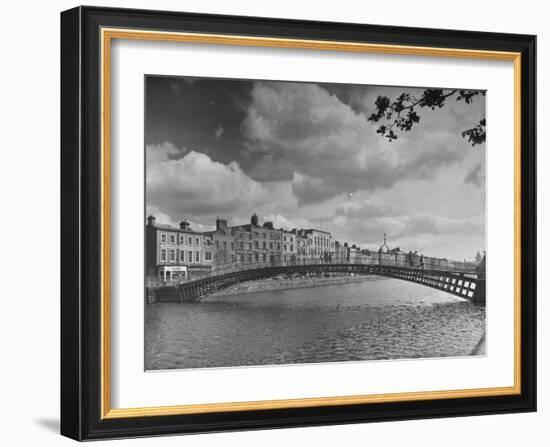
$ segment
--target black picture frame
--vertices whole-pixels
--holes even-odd
[[[536,36],[526,35],[292,20],[92,7],[78,7],[61,13],[61,322],[61,434],[80,440],[291,427],[521,412],[536,411],[536,70]],[[515,395],[438,399],[362,404],[157,416],[102,418],[101,399],[101,227],[102,211],[100,143],[101,134],[100,31],[104,27],[331,41],[510,52],[521,53],[521,288],[520,303],[521,391]]]

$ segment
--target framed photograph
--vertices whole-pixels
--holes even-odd
[[[80,440],[536,411],[536,349],[535,36],[119,9],[80,7],[61,13],[61,123],[62,221],[61,434]]]

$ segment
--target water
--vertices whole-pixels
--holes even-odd
[[[209,297],[199,303],[168,303],[146,305],[145,347],[145,369],[193,368],[367,360],[472,355],[485,331],[485,308],[445,293],[416,284],[394,279],[373,277],[363,282],[316,287]]]

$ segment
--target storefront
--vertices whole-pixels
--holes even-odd
[[[159,266],[158,271],[159,279],[164,282],[174,282],[183,281],[187,278],[187,274],[188,270],[187,266]]]

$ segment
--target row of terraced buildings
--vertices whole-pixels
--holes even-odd
[[[415,252],[404,253],[398,248],[391,249],[387,246],[385,234],[383,243],[378,251],[370,251],[348,243],[335,240],[329,232],[318,229],[297,229],[287,230],[274,227],[273,222],[264,222],[261,226],[258,217],[255,213],[248,224],[229,226],[226,219],[217,218],[215,230],[203,232],[194,231],[186,220],[181,221],[178,227],[157,223],[154,216],[147,217],[146,234],[146,273],[148,281],[163,282],[176,282],[203,276],[213,272],[257,264],[275,265],[308,262],[332,262],[369,263],[429,267],[442,269],[457,268],[457,263],[441,259],[423,257]],[[472,267],[464,264],[463,268]]]

